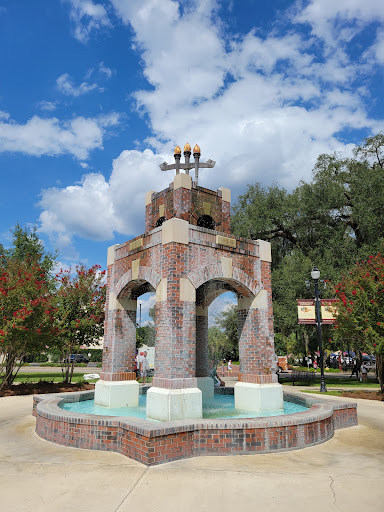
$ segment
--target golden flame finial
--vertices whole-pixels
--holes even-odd
[[[175,147],[174,154],[181,154],[181,149],[178,145]]]
[[[200,147],[196,144],[193,150],[193,153],[200,154],[201,152]]]
[[[191,152],[191,147],[189,143],[187,142],[184,147],[184,152]]]

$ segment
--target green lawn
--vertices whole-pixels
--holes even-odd
[[[369,381],[365,383],[347,378],[336,378],[327,376],[325,379],[326,386],[336,387],[361,388],[366,388],[379,389],[379,385],[377,381]],[[315,382],[311,382],[312,387],[320,386],[320,378],[316,378]],[[285,381],[281,378],[280,383],[284,385],[291,386],[294,384],[290,381]],[[294,387],[299,387],[303,385],[308,386],[309,383],[303,382],[297,382]]]
[[[58,383],[63,381],[63,376],[61,372],[53,372],[48,373],[44,372],[45,373],[24,373],[20,374],[20,373],[16,376],[15,383],[32,383],[41,381],[54,382]],[[74,373],[72,377],[72,383],[83,382],[83,375],[90,372],[85,372],[83,373]],[[89,382],[96,382],[97,378],[96,380],[86,381]]]

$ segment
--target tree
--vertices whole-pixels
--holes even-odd
[[[227,357],[232,357],[232,344],[225,333],[217,326],[211,326],[208,330],[208,338],[209,354],[212,368],[216,368],[218,361]]]
[[[55,317],[55,324],[58,334],[54,344],[61,349],[63,361],[66,361],[65,365],[64,382],[71,382],[75,361],[70,362],[70,355],[73,353],[77,354],[80,348],[91,345],[103,335],[104,327],[106,287],[103,283],[105,271],[100,272],[100,265],[94,265],[88,270],[83,264],[76,267],[75,274],[71,275],[70,271],[60,271],[56,276],[59,287],[55,295],[56,312]]]
[[[384,391],[383,373],[384,341],[384,256],[380,253],[374,256],[370,255],[368,259],[357,263],[349,273],[345,275],[335,287],[335,292],[339,299],[337,306],[337,322],[335,326],[335,337],[339,339],[349,339],[355,351],[366,352],[376,355],[376,364],[381,391]]]
[[[151,319],[147,325],[141,327],[136,324],[136,347],[137,349],[144,345],[151,347],[155,346],[156,332],[155,322],[156,312],[156,306],[152,306],[149,311],[149,316]]]
[[[315,166],[311,183],[302,182],[291,193],[276,184],[266,187],[258,183],[248,186],[246,193],[239,197],[232,220],[235,235],[270,241],[272,250],[272,282],[275,329],[286,337],[293,333],[310,336],[310,328],[299,328],[297,324],[296,298],[313,296],[313,291],[308,295],[304,285],[314,263],[320,268],[323,276],[332,281],[338,281],[358,259],[366,259],[369,255],[381,251],[384,240],[384,136],[380,134],[364,140],[361,146],[355,149],[353,158],[342,158],[337,155],[320,155]],[[323,298],[332,298],[331,291],[324,291]]]
[[[4,251],[0,259],[0,306],[1,310],[0,321],[0,376],[2,380],[1,387],[12,384],[20,368],[27,353],[43,351],[54,335],[55,331],[53,320],[55,312],[51,298],[52,282],[50,271],[54,262],[54,256],[45,252],[35,230],[22,229],[18,224],[14,229],[12,244],[9,250]]]
[[[225,310],[217,316],[216,321],[216,325],[219,329],[225,336],[225,343],[223,343],[223,347],[226,347],[222,354],[226,359],[231,359],[238,360],[239,356],[238,341],[239,343],[238,328],[238,305],[231,305]]]

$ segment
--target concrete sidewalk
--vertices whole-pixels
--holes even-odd
[[[217,509],[222,512],[237,510],[274,512],[282,510],[336,512],[361,512],[362,508],[370,510],[381,510],[384,497],[384,402],[358,400],[359,426],[337,431],[333,439],[321,445],[296,451],[274,454],[221,457],[203,457],[179,461],[149,468],[118,454],[74,449],[51,444],[38,438],[34,432],[35,421],[31,414],[32,396],[0,398],[0,498],[1,510],[42,512],[84,510],[95,512],[130,512],[134,510],[157,512],[202,511]]]

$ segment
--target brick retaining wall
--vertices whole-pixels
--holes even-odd
[[[61,409],[58,404],[63,401],[67,402],[92,399],[93,391],[87,391],[58,396],[34,396],[33,414],[36,418],[36,432],[41,438],[62,445],[86,449],[115,451],[147,465],[154,465],[200,455],[228,455],[258,453],[267,453],[297,449],[322,443],[331,438],[335,429],[357,425],[356,404],[306,397],[297,393],[285,393],[285,399],[311,407],[309,410],[291,415],[248,419],[222,419],[190,420],[156,423],[137,418],[128,418],[80,414]]]

